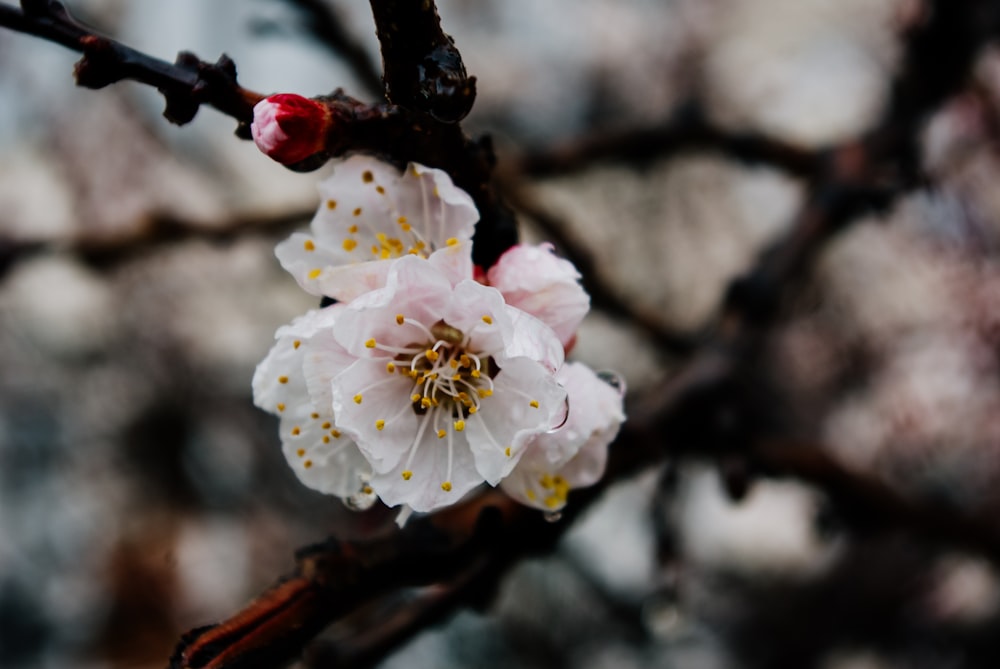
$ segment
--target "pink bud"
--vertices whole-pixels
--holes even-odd
[[[326,135],[332,123],[332,117],[329,108],[322,103],[294,94],[275,94],[261,101],[254,108],[254,120],[251,126],[251,133],[258,148],[269,157],[285,165],[298,163],[322,151],[326,144]]]

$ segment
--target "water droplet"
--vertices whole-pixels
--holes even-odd
[[[546,512],[543,517],[546,522],[553,523],[558,522],[562,517],[562,511],[553,511],[551,512]]]
[[[547,431],[548,434],[554,433],[563,427],[567,423],[569,416],[569,400],[568,394],[563,404],[563,410],[557,418],[556,424]]]
[[[627,391],[627,384],[623,376],[616,371],[608,370],[603,370],[596,373],[598,377],[617,391],[621,397],[624,397]]]
[[[346,506],[352,510],[357,511],[364,511],[369,509],[374,505],[377,500],[377,495],[373,492],[366,492],[363,489],[347,497],[343,501]]]

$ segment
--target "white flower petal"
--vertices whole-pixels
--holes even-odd
[[[505,252],[487,274],[489,284],[499,289],[507,303],[538,318],[554,330],[564,346],[571,342],[590,305],[590,298],[579,283],[580,274],[570,262],[555,255],[551,244],[543,244],[539,246],[517,245]]]
[[[542,364],[551,372],[555,372],[563,365],[565,354],[564,348],[552,329],[540,320],[529,314],[513,307],[507,306],[506,311],[512,327],[512,332],[503,355],[511,357],[518,356],[527,357]]]
[[[263,362],[258,367],[253,378],[254,403],[261,408],[281,417],[279,430],[283,453],[296,474],[305,485],[318,491],[343,497],[359,492],[372,469],[351,440],[333,428],[333,413],[329,404],[317,406],[310,399],[303,364],[309,340],[305,337],[317,323],[329,319],[332,314],[313,311],[279,330],[279,338]]]
[[[478,474],[471,451],[461,433],[452,433],[450,469],[448,439],[439,439],[431,428],[427,427],[420,436],[412,462],[400,461],[393,470],[375,476],[371,484],[381,499],[388,505],[407,504],[417,511],[425,512],[456,503],[465,494],[483,482],[483,478]]]
[[[396,372],[388,373],[385,360],[359,359],[332,380],[332,395],[334,412],[337,417],[337,426],[353,438],[376,472],[385,472],[396,466],[409,452],[418,432],[419,421],[409,398],[413,380]]]
[[[423,260],[412,257],[404,257],[392,263],[385,287],[362,296],[352,302],[341,318],[341,326],[335,329],[335,335],[342,346],[359,357],[378,354],[379,350],[369,348],[366,344],[373,339],[379,343],[401,348],[426,338],[424,331],[408,324],[399,324],[396,317],[400,315],[429,327],[440,319],[451,296],[452,288],[446,277]]]
[[[493,380],[493,394],[482,400],[478,411],[466,419],[468,439],[475,458],[478,471],[489,484],[495,485],[513,469],[521,455],[524,445],[530,438],[553,428],[564,408],[567,393],[540,364],[525,358],[513,358],[508,361]]]
[[[602,476],[606,462],[608,446],[615,437],[624,418],[621,395],[586,366],[578,363],[567,363],[557,376],[569,394],[569,411],[566,423],[556,431],[539,435],[532,438],[516,467],[500,484],[506,493],[523,503],[540,509],[555,511],[564,507],[569,490],[594,484]]]
[[[297,418],[291,415],[282,417],[280,429],[282,451],[293,471],[303,484],[317,491],[342,497],[347,497],[361,491],[371,475],[371,467],[352,440],[346,435],[332,426],[332,413],[323,414],[315,413]]]
[[[387,260],[411,254],[421,258],[430,257],[452,284],[472,276],[471,239],[478,214],[470,197],[452,184],[446,173],[411,164],[402,174],[393,166],[368,156],[356,155],[336,165],[332,176],[319,185],[323,200],[312,221],[310,234],[297,233],[277,246],[276,253],[282,265],[307,292],[347,301],[384,285],[389,270]]]

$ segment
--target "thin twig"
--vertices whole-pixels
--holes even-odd
[[[84,54],[74,69],[77,85],[97,90],[126,78],[158,88],[166,100],[165,118],[180,126],[191,121],[201,105],[207,104],[245,124],[253,120],[253,105],[264,96],[237,85],[235,63],[223,54],[216,64],[205,63],[189,52],[181,52],[174,64],[154,58],[106,37],[96,34],[75,21],[61,4],[52,0],[23,0],[20,9],[0,4],[0,26],[43,38]]]
[[[698,151],[714,151],[732,159],[751,164],[767,164],[799,176],[811,177],[819,170],[825,159],[825,152],[811,150],[753,133],[728,131],[713,124],[705,117],[700,107],[692,102],[680,106],[679,110],[660,125],[594,133],[552,146],[527,151],[511,159],[505,170],[522,176],[542,177],[575,173],[600,162],[617,162],[640,166],[682,153]]]
[[[0,237],[0,279],[20,262],[40,254],[56,252],[70,253],[98,270],[112,268],[163,245],[198,239],[225,244],[249,235],[272,235],[290,230],[312,217],[312,210],[300,210],[272,215],[240,217],[215,225],[207,226],[180,219],[165,217],[152,217],[142,228],[118,235],[106,237],[83,237],[74,240],[44,241],[19,241]]]

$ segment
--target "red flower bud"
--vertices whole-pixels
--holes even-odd
[[[322,151],[325,147],[327,133],[332,123],[332,116],[328,107],[322,103],[294,94],[275,94],[261,101],[254,108],[254,120],[251,126],[252,136],[258,148],[271,158],[285,165],[294,165]]]

